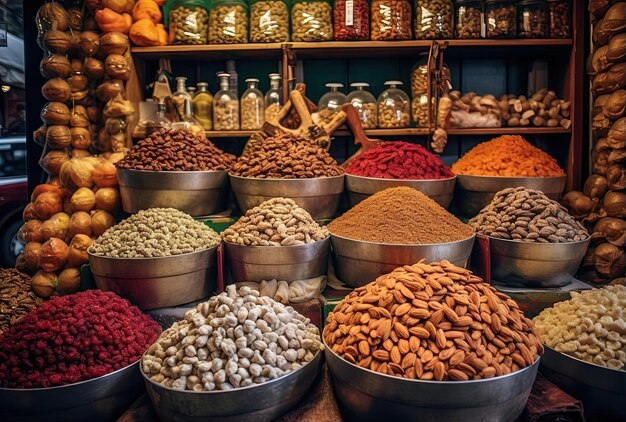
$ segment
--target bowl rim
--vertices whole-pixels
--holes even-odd
[[[240,176],[232,175],[229,170],[228,175],[231,178],[244,180],[265,181],[279,181],[293,183],[301,182],[306,181],[315,181],[327,179],[333,179],[344,178],[346,174],[345,171],[343,174],[334,176],[326,176],[307,178],[258,178],[254,177]]]
[[[382,243],[365,241],[354,239],[349,238],[337,235],[329,231],[330,234],[329,238],[332,240],[333,237],[338,238],[344,240],[366,244],[371,245],[383,246],[406,247],[430,247],[443,245],[451,245],[467,241],[476,238],[476,233],[473,233],[470,237],[463,239],[455,241],[450,242],[434,243],[424,244],[426,243],[418,244],[411,244],[403,243],[405,244],[389,243]]]
[[[169,175],[192,174],[208,174],[227,173],[231,170],[189,170],[191,171],[184,170],[170,171],[172,170],[165,171],[149,170],[129,169],[123,168],[119,168],[116,166],[117,171],[125,171],[133,173],[140,173],[153,175],[156,174]]]
[[[626,377],[626,368],[620,370],[601,366],[594,363],[587,362],[574,356],[561,352],[557,351],[551,347],[546,344],[542,343],[545,349],[549,349],[552,352],[559,355],[559,357],[564,358],[568,358],[578,362],[592,367],[599,370],[606,371],[611,371],[608,373],[615,374],[623,374],[624,377]]]
[[[587,242],[587,243],[591,241],[591,237],[589,233],[587,238],[583,240],[571,242],[551,242],[547,243],[535,242],[524,242],[520,240],[508,239],[503,239],[482,234],[480,235],[487,237],[491,243],[491,241],[499,241],[517,244],[530,245],[540,245],[540,247],[546,247],[558,245],[558,246],[571,245],[578,245]]]
[[[220,241],[218,244],[212,247],[194,251],[185,253],[165,256],[132,258],[126,257],[114,257],[102,255],[98,255],[93,253],[89,251],[90,247],[87,251],[89,258],[94,257],[95,259],[99,259],[115,261],[123,261],[130,262],[132,261],[143,262],[147,260],[160,260],[176,258],[189,256],[193,254],[201,254],[199,253],[210,251],[215,249],[216,250],[223,241]]]
[[[346,178],[349,177],[359,179],[369,180],[376,181],[381,181],[404,182],[444,182],[454,180],[457,178],[457,175],[455,174],[451,177],[436,179],[409,179],[387,178],[380,178],[364,176],[354,175],[347,172],[345,174]]]
[[[549,180],[567,179],[567,174],[560,176],[507,176],[485,175],[477,175],[469,174],[455,173],[459,178],[468,177],[488,179],[498,179],[502,180],[513,179],[526,179]]]
[[[237,243],[229,242],[225,241],[227,240],[221,239],[224,246],[240,248],[244,249],[245,248],[255,248],[266,250],[269,248],[278,248],[286,250],[290,248],[294,249],[299,248],[305,249],[306,247],[313,248],[314,245],[318,245],[324,242],[329,241],[330,235],[328,237],[318,240],[314,242],[297,245],[280,246],[270,245],[265,246],[257,245],[242,245]]]

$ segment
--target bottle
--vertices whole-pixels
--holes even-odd
[[[192,100],[197,90],[197,88],[192,86],[190,86],[186,88],[188,93],[189,93],[192,98]]]
[[[144,127],[146,132],[146,136],[159,131],[162,129],[171,129],[172,123],[166,116],[166,106],[165,99],[161,98],[163,99],[159,99],[156,112],[155,112],[139,123],[139,126]]]
[[[410,123],[410,103],[408,95],[403,91],[397,87],[402,85],[402,81],[387,81],[383,84],[390,87],[382,92],[378,98],[378,124],[380,128],[400,128],[409,127]]]
[[[264,122],[264,96],[258,88],[259,79],[254,78],[250,78],[245,80],[247,88],[241,98],[241,130],[260,130]]]
[[[265,121],[270,121],[275,118],[278,114],[282,106],[281,98],[280,81],[280,75],[276,73],[269,74],[270,84],[270,88],[265,95],[264,102],[265,106],[265,110],[264,115]]]
[[[330,88],[330,91],[324,94],[320,99],[318,103],[318,116],[321,121],[325,122],[329,122],[340,109],[342,105],[346,102],[346,95],[339,91],[339,88],[343,88],[343,84],[339,83],[328,83],[324,86]]]
[[[213,124],[214,130],[220,131],[235,130],[239,130],[239,102],[236,96],[232,92],[229,86],[229,81],[230,75],[227,73],[222,73],[218,75],[220,86],[220,90],[215,94],[213,104]]]
[[[358,115],[364,129],[374,129],[377,125],[377,105],[375,97],[368,91],[363,88],[369,87],[369,83],[357,82],[350,85],[356,89],[349,93],[347,97],[347,102],[350,102],[355,109]]]
[[[182,117],[184,113],[184,103],[186,99],[191,99],[191,95],[187,92],[186,87],[186,83],[187,77],[176,77],[177,87],[176,91],[172,95],[172,99],[180,116]]]
[[[193,114],[196,120],[198,121],[205,131],[212,130],[213,126],[213,96],[208,89],[208,83],[204,82],[199,82],[197,85],[198,90],[192,100],[192,104]]]
[[[189,97],[184,100],[183,114],[180,121],[172,123],[172,129],[184,129],[189,131],[195,135],[196,135],[204,139],[205,135],[204,130],[197,120],[193,117],[192,112],[192,101]]]

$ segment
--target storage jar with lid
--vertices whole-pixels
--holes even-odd
[[[208,40],[210,44],[225,44],[248,43],[248,8],[247,3],[243,0],[214,0],[210,2],[209,11],[209,29]]]
[[[354,90],[348,94],[346,99],[355,109],[364,129],[373,129],[377,127],[377,107],[376,98],[368,91],[364,88],[370,87],[368,83],[361,82],[357,82],[350,85]]]
[[[333,40],[332,16],[332,8],[330,0],[294,0],[291,7],[291,34],[292,40],[297,42],[316,41],[329,41]]]
[[[229,84],[229,79],[230,75],[227,73],[218,74],[220,85],[220,90],[214,95],[213,110],[213,126],[215,131],[226,130],[239,130],[239,102],[237,98],[230,89]]]
[[[269,74],[270,82],[270,89],[266,93],[264,99],[265,111],[264,113],[265,121],[270,121],[276,117],[279,113],[282,106],[281,97],[282,94],[280,88],[280,75],[276,73]]]
[[[168,23],[169,31],[169,45],[201,45],[207,43],[208,27],[209,15],[207,7],[207,2],[203,0],[169,0],[164,7],[164,21]]]
[[[545,0],[524,0],[519,3],[518,18],[518,34],[520,38],[548,38],[548,25],[549,23],[548,8],[547,4]]]
[[[176,91],[172,95],[172,99],[177,109],[179,116],[183,116],[184,112],[184,103],[186,99],[192,100],[191,95],[187,91],[186,87],[186,83],[187,77],[176,77],[177,87]]]
[[[213,107],[213,96],[208,88],[208,83],[204,82],[199,82],[197,85],[198,90],[193,97],[192,102],[193,115],[203,128],[205,130],[212,130],[213,124],[213,115],[212,111]]]
[[[317,109],[317,115],[322,122],[327,122],[331,121],[335,114],[340,110],[342,105],[346,103],[346,95],[338,89],[343,88],[343,84],[339,83],[327,83],[325,86],[331,90],[323,95],[318,102]]]
[[[241,112],[241,130],[260,130],[264,122],[264,96],[258,88],[259,79],[254,78],[250,78],[245,80],[247,87],[241,98],[240,106]]]
[[[431,39],[452,38],[453,34],[453,22],[454,12],[452,0],[415,0],[415,13],[414,30],[416,39]]]
[[[183,113],[181,116],[179,121],[172,123],[172,129],[178,130],[181,129],[187,130],[197,136],[201,138],[206,138],[203,128],[197,120],[193,117],[192,110],[192,102],[191,98],[185,98],[183,105]]]
[[[378,128],[402,128],[409,127],[410,123],[410,101],[408,95],[397,87],[402,85],[402,81],[387,81],[383,84],[390,87],[379,95],[377,100],[378,106]]]
[[[417,63],[412,67],[411,74],[411,93],[414,97],[421,94],[426,94],[428,90],[428,52],[423,52],[419,54],[419,59]]]
[[[455,21],[456,33],[456,37],[460,39],[477,39],[482,37],[483,13],[483,7],[482,0],[457,0],[456,5],[456,17]]]
[[[171,129],[173,123],[166,117],[166,104],[164,99],[160,99],[158,102],[156,111],[143,120],[138,123],[139,126],[145,128],[146,136],[159,131],[162,129]]]
[[[570,10],[570,4],[568,0],[548,0],[549,12],[549,19],[550,23],[549,34],[550,38],[556,38],[563,39],[571,37]]]
[[[369,5],[367,0],[335,0],[333,12],[334,36],[334,40],[368,40],[370,31],[369,18]]]
[[[412,38],[412,15],[411,6],[408,0],[373,0],[371,4],[371,39],[376,41],[381,40],[407,40]]]
[[[257,43],[272,43],[285,42],[289,41],[289,9],[287,4],[287,0],[251,0],[250,5],[250,42]]]
[[[485,11],[486,33],[487,38],[513,38],[517,36],[517,6],[515,0],[487,0],[485,3]]]

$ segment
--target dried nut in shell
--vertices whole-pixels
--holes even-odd
[[[79,45],[83,53],[87,56],[91,56],[95,55],[98,51],[100,47],[100,36],[96,32],[90,31],[83,31],[80,38]]]
[[[51,53],[58,54],[66,54],[69,50],[72,44],[72,40],[70,35],[66,32],[58,30],[50,30],[45,33],[43,38],[43,42],[46,47]]]
[[[605,116],[610,119],[614,120],[618,119],[623,116],[626,112],[626,90],[622,89],[615,91],[608,96],[602,107],[602,111]]]
[[[78,58],[73,58],[70,63],[71,63],[72,69],[74,74],[82,74],[84,70],[83,60],[82,60]]]
[[[626,60],[626,33],[621,33],[611,38],[607,47],[606,57],[610,62],[615,63],[620,62]]]
[[[43,108],[41,112],[41,117],[44,122],[48,125],[68,125],[70,118],[70,112],[68,106],[61,102],[48,102]]]
[[[73,30],[77,31],[81,29],[83,22],[83,14],[81,9],[77,7],[73,7],[66,10],[69,18],[69,27]]]
[[[119,94],[123,92],[124,86],[123,80],[116,79],[112,79],[104,82],[99,85],[96,89],[96,95],[100,101],[107,102],[115,97]]]
[[[59,175],[62,165],[70,160],[69,153],[65,150],[50,150],[41,160],[41,165],[47,173],[54,176]]]
[[[105,69],[106,73],[110,78],[115,79],[119,79],[125,81],[129,80],[130,74],[130,69],[127,61],[125,57],[121,55],[117,54],[110,54],[105,60]]]
[[[71,111],[71,115],[69,123],[71,127],[81,127],[85,128],[89,127],[90,123],[88,116],[87,111],[85,107],[81,105],[75,105]]]
[[[100,37],[100,43],[102,48],[106,54],[123,54],[127,51],[130,46],[129,39],[127,35],[120,32],[107,32]]]
[[[71,145],[74,149],[81,150],[87,150],[91,146],[92,138],[91,133],[88,128],[82,127],[73,127],[70,129],[71,139]]]
[[[49,101],[53,101],[64,102],[69,100],[71,95],[71,90],[70,86],[66,80],[62,78],[53,78],[45,82],[41,89],[42,95]]]
[[[40,63],[40,70],[43,77],[49,78],[53,78],[57,77],[66,78],[71,75],[73,70],[71,65],[67,57],[63,55],[54,54],[47,57],[44,57]]]
[[[96,58],[92,57],[86,57],[83,66],[85,75],[91,79],[98,80],[102,79],[105,73],[104,67],[104,63],[100,60]]]
[[[71,137],[70,129],[66,126],[62,125],[52,125],[47,128],[46,135],[46,143],[50,148],[55,149],[64,149],[70,145]]]
[[[66,31],[68,28],[70,23],[68,14],[64,7],[55,2],[44,3],[37,12],[36,20],[43,25],[43,29],[48,30],[55,28],[60,31]]]
[[[68,78],[67,81],[70,87],[72,92],[76,92],[86,90],[88,87],[89,81],[86,75],[80,74],[76,74]]]

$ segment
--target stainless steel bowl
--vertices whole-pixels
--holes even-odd
[[[364,285],[374,280],[379,276],[390,272],[400,266],[413,264],[424,258],[428,263],[445,259],[458,266],[465,267],[471,254],[475,236],[459,241],[449,243],[408,245],[404,244],[388,244],[360,241],[338,236],[331,233],[330,237],[332,246],[334,261],[334,269],[339,279],[350,286],[357,287]]]
[[[185,304],[206,297],[216,289],[217,273],[217,256],[216,247],[184,254],[163,257],[149,258],[118,258],[99,256],[89,253],[90,268],[96,285],[101,290],[112,291],[144,310]]]
[[[136,213],[140,210],[157,207],[169,207],[177,209],[193,216],[207,216],[227,209],[229,190],[229,179],[226,171],[147,171],[124,169],[118,169],[117,173],[123,210],[128,213]]]
[[[206,421],[217,422],[252,422],[256,421],[263,422],[275,420],[299,402],[310,389],[318,375],[323,363],[323,353],[319,352],[312,361],[300,368],[284,376],[265,383],[226,391],[208,391],[198,392],[177,390],[163,386],[153,381],[142,371],[147,391],[156,411],[159,420],[171,422],[202,422]]]
[[[67,385],[47,388],[23,389],[0,388],[0,401],[1,415],[0,419],[4,422],[22,422],[45,421],[56,422],[60,421],[69,422],[109,422],[116,419],[127,410],[143,389],[141,377],[138,370],[138,361],[130,365],[109,374],[89,380]]]
[[[333,218],[337,211],[341,195],[344,189],[344,175],[337,176],[305,179],[267,179],[243,177],[230,175],[230,182],[240,208],[243,213],[267,200],[277,197],[291,198],[301,207],[305,209],[316,220]]]
[[[375,372],[350,363],[338,356],[326,345],[325,353],[328,367],[332,376],[334,388],[343,415],[350,421],[405,421],[434,422],[450,421],[477,422],[514,422],[524,409],[537,373],[539,358],[533,365],[511,374],[489,379],[472,381],[429,381],[405,379]]]
[[[558,201],[565,187],[566,180],[566,176],[550,177],[515,177],[466,175],[458,174],[455,193],[455,203],[460,213],[464,216],[469,218],[478,214],[483,208],[489,204],[497,192],[507,188],[524,186],[523,187],[540,190],[550,198]]]
[[[444,179],[420,180],[392,179],[377,178],[358,176],[346,174],[346,189],[350,206],[352,207],[373,194],[388,188],[403,186],[411,187],[425,194],[445,208],[449,205],[452,199],[456,180],[456,176]]]
[[[491,278],[508,285],[535,287],[556,287],[568,284],[576,273],[587,250],[590,240],[589,238],[583,241],[567,243],[538,243],[524,242],[489,237],[490,246]]]
[[[328,238],[309,244],[290,246],[247,246],[224,242],[227,262],[233,282],[248,281],[258,281],[275,279],[287,281],[304,280],[321,276],[327,273],[328,256],[330,247],[330,240]]]
[[[603,421],[626,421],[626,371],[611,369],[588,363],[554,350],[545,345],[545,352],[541,361],[541,373],[569,394],[582,401],[585,414],[588,420]]]

